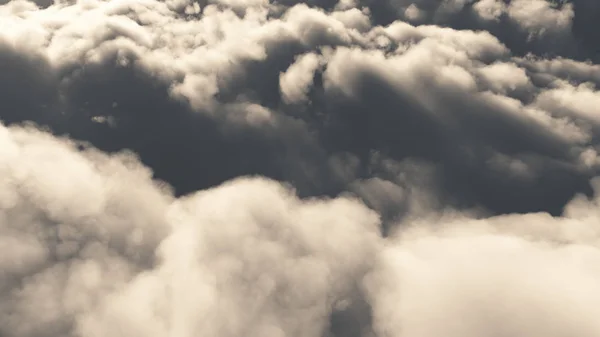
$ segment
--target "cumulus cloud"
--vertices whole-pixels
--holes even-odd
[[[378,264],[365,280],[365,285],[372,299],[375,327],[378,335],[407,336],[435,336],[441,334],[452,336],[508,335],[515,336],[537,335],[564,336],[574,333],[584,336],[593,336],[599,332],[600,327],[594,318],[597,314],[595,307],[600,295],[597,283],[599,275],[595,267],[598,263],[598,231],[595,225],[598,201],[597,196],[591,199],[579,197],[568,203],[563,217],[552,217],[544,213],[521,215],[507,215],[482,219],[451,212],[428,219],[421,218],[400,231],[378,257]]]
[[[237,1],[137,0],[36,1],[14,0],[0,3],[0,246],[6,254],[0,260],[0,336],[206,336],[401,337],[508,335],[597,336],[598,266],[598,192],[600,120],[596,115],[600,78],[595,30],[589,28],[600,16],[596,1],[384,0]]]
[[[168,188],[150,179],[149,172],[130,154],[107,155],[30,128],[2,128],[3,174],[1,245],[5,253],[2,263],[2,329],[2,336],[44,336],[52,334],[72,336],[123,335],[190,336],[201,330],[206,335],[318,335],[327,329],[328,316],[333,307],[355,295],[356,281],[367,272],[379,245],[378,215],[354,198],[299,200],[290,187],[262,178],[240,178],[217,188],[174,199]]]
[[[483,234],[424,235],[401,243],[382,254],[380,268],[367,283],[375,302],[374,318],[377,334],[395,336],[476,336],[499,335],[526,336],[531,334],[551,336],[565,336],[575,333],[582,336],[595,336],[600,328],[594,318],[597,314],[596,304],[600,298],[597,285],[599,275],[596,270],[587,267],[598,264],[599,255],[596,247],[573,245],[553,248],[546,243],[532,242],[517,237]]]

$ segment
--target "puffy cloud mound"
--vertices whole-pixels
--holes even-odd
[[[299,200],[290,187],[264,178],[240,178],[219,187],[176,199],[165,186],[151,180],[148,171],[130,154],[107,155],[30,128],[2,128],[2,198],[0,244],[4,252],[0,285],[3,336],[100,336],[108,334],[118,336],[193,336],[199,331],[210,336],[279,335],[315,336],[326,330],[330,311],[357,296],[357,281],[368,272],[379,246],[379,216],[354,198]]]
[[[500,0],[310,0],[306,1],[230,0],[123,0],[33,1],[0,1],[0,248],[0,336],[58,337],[135,336],[405,337],[454,336],[599,336],[598,311],[600,300],[598,197],[600,121],[594,108],[600,99],[600,61],[593,24],[600,18],[600,8],[595,1]]]

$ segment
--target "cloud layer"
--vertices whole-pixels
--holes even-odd
[[[174,336],[424,337],[435,336],[598,336],[599,272],[598,187],[600,119],[596,114],[600,70],[594,25],[600,15],[596,1],[497,0],[387,1],[148,0],[14,1],[0,4],[0,248],[0,336]]]

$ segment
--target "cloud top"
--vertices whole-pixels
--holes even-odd
[[[597,34],[590,26],[599,19],[600,9],[592,0],[367,1],[144,0],[24,1],[0,2],[0,246],[0,337],[194,336],[341,337],[526,336],[599,336],[598,211],[599,127],[595,101],[600,101]]]

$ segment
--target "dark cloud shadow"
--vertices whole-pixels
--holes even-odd
[[[547,211],[553,214],[561,214],[563,205],[578,192],[592,193],[588,183],[590,176],[581,173],[570,164],[570,147],[552,136],[544,130],[515,118],[505,111],[484,101],[470,100],[460,94],[439,92],[436,96],[444,108],[442,112],[452,118],[455,123],[451,126],[434,117],[435,113],[424,108],[408,95],[390,85],[373,73],[363,72],[356,81],[356,96],[348,99],[328,99],[327,120],[321,122],[320,134],[325,148],[332,152],[344,151],[357,155],[363,164],[360,176],[367,177],[373,174],[367,158],[375,151],[398,161],[414,158],[434,163],[441,171],[444,196],[439,196],[464,207],[482,205],[494,213]],[[536,154],[532,169],[534,178],[527,180],[512,176],[510,172],[499,173],[488,163],[496,155],[517,156],[530,154]]]
[[[291,182],[302,196],[333,195],[346,191],[354,180],[377,176],[370,159],[375,152],[395,160],[420,159],[440,167],[444,199],[464,206],[481,205],[495,213],[541,211],[558,214],[566,201],[579,191],[589,192],[587,181],[590,176],[577,171],[570,163],[570,146],[539,128],[512,117],[501,108],[481,99],[474,100],[459,92],[438,92],[435,97],[443,111],[430,111],[412,98],[411,94],[394,87],[372,72],[358,70],[354,97],[324,93],[320,71],[316,73],[308,105],[299,107],[283,105],[279,91],[279,74],[293,64],[295,56],[310,49],[295,39],[274,39],[267,46],[267,59],[260,61],[245,61],[240,64],[244,76],[220,79],[217,111],[193,111],[186,102],[175,100],[169,93],[170,85],[135,67],[135,61],[122,67],[110,56],[102,63],[74,69],[67,80],[59,81],[59,75],[42,59],[4,46],[0,53],[3,76],[0,80],[1,118],[9,124],[30,121],[51,128],[56,134],[66,134],[110,152],[129,149],[138,154],[143,162],[154,170],[156,178],[172,183],[178,195],[213,186],[240,175],[262,175]],[[229,123],[233,105],[256,103],[273,110],[273,118],[270,124],[257,126]],[[499,154],[510,157],[534,156],[531,162],[533,179],[515,178],[507,172],[504,176],[488,164]],[[446,114],[454,122],[450,126],[435,114]]]

